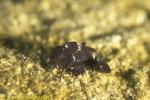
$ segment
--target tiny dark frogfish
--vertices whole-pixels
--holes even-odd
[[[100,57],[94,56],[96,50],[90,47],[86,46],[86,43],[82,42],[83,43],[79,43],[72,41],[73,42],[68,42],[62,45],[58,46],[55,47],[52,51],[50,55],[50,64],[54,66],[55,67],[59,68],[66,71],[66,72],[71,73],[75,75],[79,75],[85,73],[86,68],[87,69],[91,70],[95,70],[99,72],[106,73],[110,73],[111,71],[109,65]]]

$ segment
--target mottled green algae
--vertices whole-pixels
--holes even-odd
[[[43,98],[47,100],[52,99],[60,100],[61,99],[69,99],[74,100],[85,99],[92,100],[90,99],[100,100],[148,100],[150,97],[150,59],[150,27],[150,0],[110,0],[112,1],[96,0],[77,1],[69,0],[38,0],[40,1],[34,0],[29,1],[27,0],[2,0],[0,4],[0,21],[1,19],[0,28],[0,100],[15,98],[22,99],[39,99]],[[99,55],[105,56],[111,69],[111,73],[107,74],[103,73],[87,71],[84,75],[74,76],[61,71],[60,69],[52,69],[50,64],[46,64],[50,52],[53,47],[68,41],[72,41],[74,40],[79,42],[83,41],[86,42],[88,46],[96,48],[98,56]]]

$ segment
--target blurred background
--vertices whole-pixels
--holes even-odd
[[[0,28],[0,35],[6,35],[16,37],[24,37],[28,40],[33,40],[37,42],[41,42],[42,43],[47,41],[52,44],[55,42],[60,43],[66,41],[74,41],[72,40],[80,41],[95,40],[101,37],[116,34],[121,34],[125,31],[131,31],[138,27],[145,27],[149,25],[150,9],[150,1],[148,0],[110,0],[86,0],[88,1],[82,0],[0,0],[0,21],[1,19]]]

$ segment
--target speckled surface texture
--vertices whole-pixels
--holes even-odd
[[[150,96],[150,23],[150,0],[1,0],[0,3],[0,72],[0,100],[5,100],[13,98],[20,100],[24,98],[28,99],[41,98],[43,97],[46,100],[98,100],[149,100]],[[84,75],[75,76],[62,71],[56,68],[52,68],[51,64],[47,64],[50,52],[56,46],[69,41],[86,42],[88,46],[95,48],[98,55],[104,56],[111,69],[111,73],[101,73],[94,71],[86,71]]]

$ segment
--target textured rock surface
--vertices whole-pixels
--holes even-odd
[[[0,0],[0,21],[1,19],[0,28],[0,99],[13,98],[27,98],[30,96],[33,98],[47,98],[59,100],[60,99],[72,99],[76,100],[83,99],[96,99],[100,98],[104,100],[116,99],[121,100],[125,99],[127,100],[131,99],[148,100],[150,97],[150,41],[150,0],[86,0],[86,2],[83,0],[39,0],[37,3],[37,0]],[[96,48],[97,54],[103,56],[107,57],[108,64],[111,68],[111,73],[107,74],[100,73],[95,71],[91,72],[87,71],[82,75],[76,77],[61,71],[60,69],[47,68],[52,65],[47,65],[47,58],[53,47],[64,43],[70,41],[86,42],[91,47]]]

